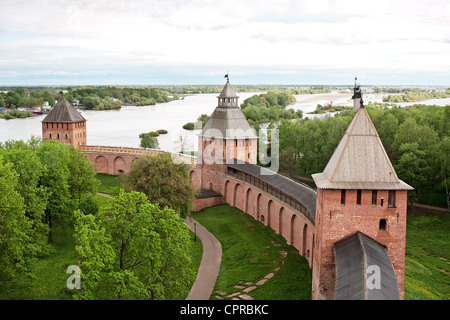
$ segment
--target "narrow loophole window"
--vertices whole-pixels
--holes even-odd
[[[341,191],[341,205],[345,205],[346,191],[347,190],[343,189]]]
[[[387,229],[387,221],[385,219],[381,219],[379,223],[379,230],[382,231],[386,231]]]

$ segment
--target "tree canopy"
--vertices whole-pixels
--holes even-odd
[[[53,222],[57,221],[63,225],[70,226],[73,222],[73,213],[79,206],[85,196],[96,192],[98,182],[95,178],[95,172],[92,166],[82,153],[73,148],[57,142],[43,142],[39,139],[33,138],[28,141],[7,141],[0,144],[0,228],[1,232],[0,241],[0,286],[2,281],[10,280],[19,275],[30,272],[33,263],[38,257],[49,253]]]
[[[450,106],[443,107],[435,106],[415,105],[408,107],[373,108],[368,105],[367,109],[375,126],[388,155],[400,179],[414,187],[415,191],[409,193],[410,200],[423,200],[422,191],[426,189],[438,193],[446,193],[447,201],[441,201],[442,206],[448,203],[449,195],[448,190],[450,186],[448,177],[450,169],[446,150],[448,150],[450,127]],[[335,116],[323,119],[288,121],[282,121],[279,127],[280,147],[280,169],[293,175],[309,175],[313,173],[322,172],[346,130],[355,113],[353,110],[346,110]]]
[[[192,268],[189,253],[190,244],[188,228],[179,215],[169,208],[150,203],[145,194],[133,191],[127,193],[122,189],[107,208],[100,213],[98,217],[76,213],[75,234],[77,243],[78,263],[81,269],[82,287],[75,297],[79,299],[143,299],[147,300],[172,299],[184,299],[189,291],[189,285],[195,275]]]
[[[283,119],[295,119],[302,118],[303,115],[301,110],[296,111],[291,108],[286,110],[286,106],[296,101],[294,95],[288,91],[278,90],[272,90],[265,94],[255,95],[244,100],[245,101],[241,104],[241,108],[247,120],[251,123],[259,123],[275,121]]]
[[[129,172],[125,173],[120,176],[121,185],[128,191],[133,190],[144,193],[152,203],[158,204],[162,207],[166,206],[174,210],[182,217],[186,218],[192,208],[192,204],[196,192],[189,177],[186,165],[182,164],[175,164],[172,160],[171,155],[167,153],[163,153],[156,155],[142,155],[134,161]]]

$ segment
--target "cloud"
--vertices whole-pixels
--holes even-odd
[[[310,76],[315,69],[326,77],[326,70],[342,71],[358,69],[373,70],[384,70],[387,76],[395,71],[432,72],[450,69],[450,21],[450,4],[443,0],[422,1],[418,0],[374,1],[340,0],[270,0],[211,1],[207,0],[125,1],[116,0],[78,1],[53,0],[31,1],[2,1],[0,16],[0,66],[4,71],[2,81],[8,80],[6,75],[26,76],[24,70],[58,72],[67,72],[74,76],[90,76],[96,74],[112,74],[124,77],[128,73],[145,79],[145,73],[155,69],[163,79],[163,69],[172,75],[178,73],[182,79],[191,71],[209,78],[211,73],[221,73],[230,69],[247,74],[299,74],[307,69]]]

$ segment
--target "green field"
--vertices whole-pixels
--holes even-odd
[[[223,251],[220,272],[211,299],[230,298],[227,296],[239,291],[239,286],[247,287],[255,284],[273,271],[275,275],[265,283],[247,294],[256,299],[277,300],[298,300],[311,299],[311,272],[306,259],[300,256],[295,248],[286,244],[285,240],[273,231],[240,210],[228,205],[219,205],[192,214],[192,217],[214,234],[221,243]]]
[[[407,233],[405,271],[405,299],[412,300],[446,300],[450,299],[450,242],[449,238],[450,226],[450,215],[442,212],[429,211],[425,210],[418,211],[416,208],[416,214],[409,214],[407,224]]]
[[[99,172],[96,176],[96,177],[100,182],[101,183],[98,189],[98,192],[111,195],[114,194],[114,190],[118,187],[117,176],[118,175],[112,175],[100,173]]]

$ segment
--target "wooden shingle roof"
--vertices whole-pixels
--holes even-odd
[[[366,109],[360,107],[327,165],[322,173],[314,174],[312,176],[318,188],[327,189],[369,189],[392,190],[412,190],[413,188],[398,178],[393,166],[386,153],[382,143]]]
[[[257,138],[255,131],[249,124],[245,116],[237,104],[238,97],[228,81],[227,82],[222,91],[218,97],[219,99],[219,104],[214,111],[204,126],[202,130],[201,136],[206,137],[228,139],[253,139]],[[224,99],[232,101],[230,102],[224,102]]]
[[[234,90],[228,80],[224,87],[220,94],[219,94],[218,98],[238,98]]]
[[[80,122],[87,121],[73,106],[64,96],[62,92],[61,92],[57,103],[53,109],[47,115],[42,122],[65,123]]]

